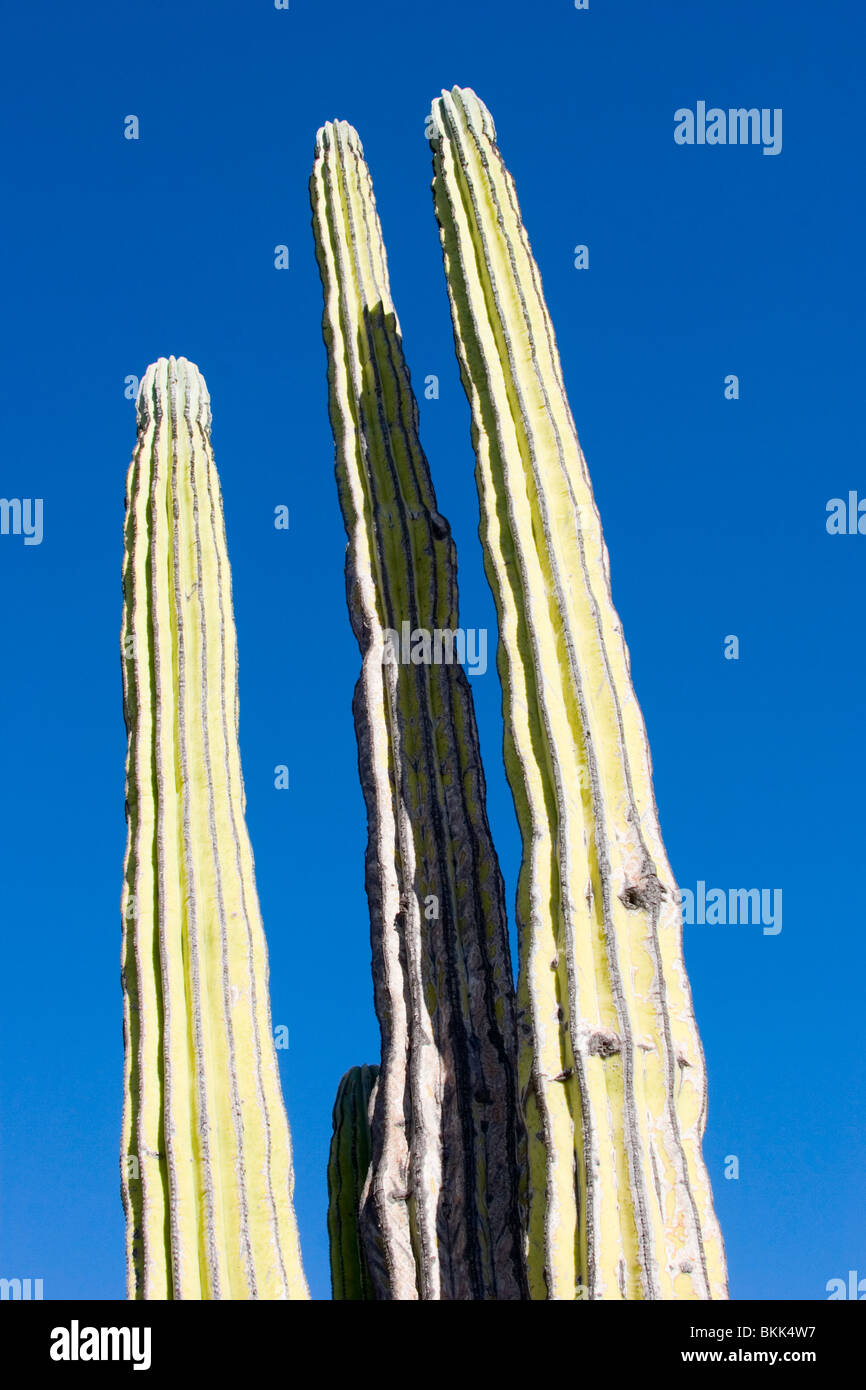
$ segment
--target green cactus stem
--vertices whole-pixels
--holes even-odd
[[[628,651],[611,597],[607,552],[585,462],[567,401],[553,330],[511,178],[498,153],[492,116],[471,90],[455,87],[433,103],[434,196],[461,372],[471,407],[486,564],[500,619],[500,672],[504,687],[505,758],[525,845],[518,902],[521,1074],[529,1144],[529,1273],[533,1297],[559,1299],[718,1299],[727,1297],[724,1253],[701,1147],[706,1115],[705,1067],[683,961],[679,896],[661,839],[644,724],[631,682]]]
[[[127,478],[122,656],[128,749],[126,768],[128,837],[122,902],[125,1063],[122,1186],[127,1219],[128,1296],[145,1299],[307,1299],[293,1208],[291,1145],[274,1048],[268,992],[267,954],[255,884],[237,736],[237,650],[220,488],[211,450],[209,396],[195,365],[170,357],[148,367],[138,397],[138,440]]]
[[[351,1068],[340,1081],[333,1110],[333,1129],[328,1168],[328,1186],[329,1196],[328,1223],[333,1299],[337,1301],[373,1301],[375,1294],[365,1256],[359,1223],[360,1207],[370,1165],[371,1151],[369,1110],[378,1072],[378,1067],[364,1065]]]
[[[325,295],[324,321],[339,495],[348,536],[346,571],[350,617],[363,657],[354,703],[361,778],[368,813],[367,890],[370,907],[375,999],[382,1035],[382,1059],[372,1118],[372,1159],[360,1221],[377,1299],[518,1299],[525,1289],[518,1208],[519,1156],[514,1004],[502,881],[487,822],[484,784],[472,698],[465,670],[456,662],[426,660],[423,635],[457,631],[456,555],[448,524],[439,512],[418,433],[418,415],[389,286],[385,252],[369,174],[356,131],[339,121],[319,131],[311,191],[316,249]],[[413,663],[402,661],[403,622],[420,638]]]

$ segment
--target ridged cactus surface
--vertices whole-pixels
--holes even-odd
[[[630,680],[629,658],[611,596],[607,553],[585,463],[567,402],[554,335],[511,178],[499,156],[491,115],[472,91],[456,88],[433,103],[434,192],[461,371],[471,407],[486,563],[499,611],[507,767],[525,844],[519,889],[521,1077],[530,1147],[529,1271],[533,1298],[698,1299],[727,1297],[724,1254],[701,1150],[706,1111],[705,1069],[683,962],[679,897],[660,836],[644,722]]]
[[[126,1064],[123,1130],[123,1195],[128,1217],[128,1296],[149,1299],[306,1299],[293,1209],[291,1146],[272,1036],[266,948],[256,891],[237,738],[237,651],[220,488],[211,450],[209,398],[203,377],[186,359],[168,358],[148,367],[138,396],[138,438],[127,481],[122,629],[125,715],[128,733],[127,782],[128,839],[123,898],[123,963]]]
[[[385,253],[368,170],[356,131],[339,121],[320,130],[311,187],[316,248],[325,294],[324,326],[339,491],[347,532],[347,594],[351,619],[364,659],[354,701],[361,778],[368,812],[367,890],[370,907],[376,1006],[382,1033],[382,1058],[372,1122],[372,1165],[361,1221],[377,1299],[516,1299],[525,1290],[519,1234],[516,1063],[514,1008],[502,880],[487,825],[484,780],[469,682],[460,665],[387,661],[386,630],[455,630],[458,621],[455,550],[448,526],[438,509],[418,431],[418,417],[389,286]]]
[[[340,1081],[333,1110],[333,1130],[328,1167],[328,1226],[333,1297],[335,1301],[373,1301],[375,1294],[365,1256],[359,1223],[361,1202],[370,1165],[371,1149],[369,1106],[378,1073],[378,1067],[364,1065],[351,1068]]]

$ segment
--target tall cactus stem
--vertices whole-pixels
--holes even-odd
[[[365,1065],[351,1068],[340,1081],[333,1110],[333,1130],[328,1167],[328,1226],[333,1297],[335,1301],[371,1301],[376,1298],[368,1267],[359,1222],[361,1204],[370,1164],[371,1150],[369,1110],[378,1072],[378,1067]]]
[[[459,362],[471,408],[485,558],[500,617],[499,663],[504,692],[505,758],[525,845],[518,897],[521,1076],[529,1143],[529,1273],[533,1298],[702,1299],[727,1297],[724,1253],[701,1149],[706,1114],[705,1066],[683,960],[679,896],[661,839],[644,723],[631,683],[629,657],[610,591],[608,556],[585,462],[567,401],[554,334],[511,177],[500,158],[491,114],[471,90],[455,88],[433,103],[434,193]]]
[[[122,898],[125,1065],[122,1188],[127,1217],[129,1297],[146,1299],[307,1299],[292,1201],[292,1157],[271,1026],[266,948],[255,884],[238,744],[237,651],[221,495],[210,442],[210,407],[206,384],[193,363],[171,357],[148,367],[138,395],[138,438],[127,480],[123,590],[122,660],[128,747],[126,770],[128,837]]]
[[[393,634],[457,630],[456,553],[447,522],[439,512],[418,433],[418,415],[391,295],[380,225],[360,140],[350,125],[336,121],[319,131],[311,187],[316,250],[325,294],[324,321],[339,495],[347,531],[347,599],[363,662],[354,702],[361,777],[368,813],[367,889],[370,908],[376,1006],[382,1033],[382,1060],[372,1120],[372,1162],[361,1218],[377,1299],[518,1299],[525,1289],[518,1208],[519,1172],[514,1002],[502,881],[486,818],[485,787],[469,681],[461,665],[444,661],[404,664]]]

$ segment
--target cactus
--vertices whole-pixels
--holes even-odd
[[[333,1111],[333,1129],[328,1168],[328,1187],[329,1193],[328,1226],[333,1297],[335,1301],[372,1301],[375,1295],[364,1252],[359,1223],[362,1196],[370,1164],[371,1146],[369,1107],[378,1072],[377,1066],[352,1067],[340,1081]]]
[[[456,556],[448,525],[439,512],[418,433],[418,415],[390,293],[385,253],[370,180],[358,134],[342,121],[319,130],[311,189],[316,250],[325,296],[323,330],[328,353],[330,400],[339,494],[348,537],[346,572],[350,617],[363,657],[354,702],[360,769],[369,822],[366,879],[370,907],[375,1001],[382,1034],[382,1059],[372,1118],[372,1158],[360,1221],[377,1299],[519,1299],[525,1291],[518,1206],[519,1160],[514,1003],[502,881],[486,818],[485,787],[470,688],[462,666],[425,659],[422,634],[453,633],[457,623]],[[414,665],[397,661],[405,621],[421,636]]]
[[[505,760],[525,844],[518,895],[520,1072],[529,1140],[529,1278],[533,1299],[702,1299],[727,1297],[724,1253],[701,1149],[706,1113],[705,1067],[683,961],[679,897],[660,836],[644,722],[631,684],[629,657],[611,597],[608,558],[588,474],[566,397],[553,330],[510,176],[498,152],[492,116],[471,90],[452,89],[434,102],[430,130],[434,161],[434,197],[462,378],[470,401],[487,570],[499,612],[505,723]]]
[[[196,366],[170,357],[148,367],[138,397],[138,438],[127,480],[122,626],[128,835],[122,904],[125,1061],[122,1188],[127,1215],[128,1296],[147,1299],[307,1299],[292,1201],[291,1149],[270,1020],[266,949],[255,885],[237,737],[237,651],[220,489],[211,451],[209,396]]]

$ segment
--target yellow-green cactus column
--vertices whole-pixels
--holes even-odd
[[[291,1147],[271,1028],[266,947],[256,891],[238,744],[237,651],[220,488],[211,450],[209,396],[195,365],[170,357],[148,367],[138,397],[138,438],[127,480],[122,648],[128,750],[126,770],[128,836],[123,895],[123,964],[126,1064],[123,1130],[123,1193],[127,1216],[128,1296],[147,1299],[307,1299],[293,1208]]]
[[[361,1217],[369,1266],[378,1299],[518,1299],[525,1292],[518,1206],[518,1115],[514,1005],[502,881],[486,818],[484,781],[469,681],[462,666],[446,659],[458,621],[455,550],[448,525],[439,512],[418,433],[418,417],[389,286],[384,247],[368,169],[356,131],[341,121],[319,131],[311,191],[316,248],[325,294],[324,321],[338,486],[347,532],[347,593],[351,619],[364,659],[354,701],[361,777],[368,813],[367,891],[370,905],[375,999],[382,1035],[382,1058],[372,1119],[372,1162]],[[404,623],[411,638],[412,660],[403,649]]]
[[[370,1165],[371,1145],[369,1110],[378,1072],[378,1067],[364,1065],[351,1068],[340,1081],[333,1110],[333,1128],[328,1167],[328,1227],[333,1298],[337,1301],[373,1301],[375,1292],[367,1264],[359,1218],[362,1199]]]
[[[433,104],[434,195],[462,376],[471,406],[486,565],[498,606],[505,721],[505,757],[523,834],[524,857],[519,888],[521,1078],[530,1148],[529,1268],[533,1298],[700,1299],[727,1297],[724,1253],[701,1149],[706,1113],[705,1068],[683,962],[679,897],[659,832],[645,728],[630,679],[628,654],[611,596],[607,554],[586,466],[567,401],[553,331],[511,178],[497,150],[492,116],[471,90],[455,88]]]

